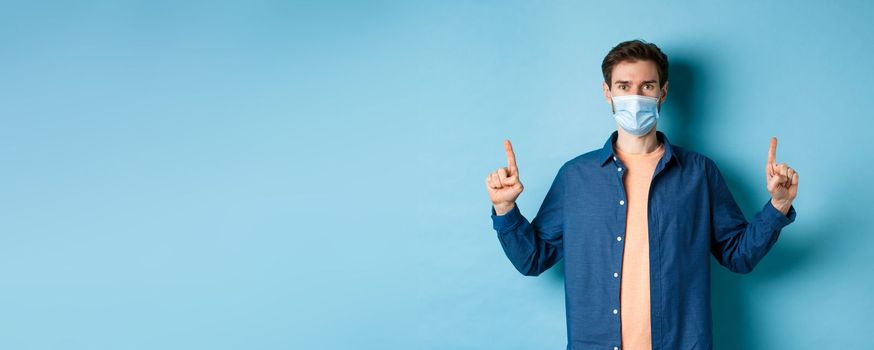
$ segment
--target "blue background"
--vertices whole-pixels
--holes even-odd
[[[784,3],[671,1],[589,2],[376,2],[58,1],[2,3],[0,14],[0,349],[563,349],[566,343],[562,264],[537,277],[522,277],[505,257],[491,225],[484,176],[505,164],[502,139],[513,140],[525,189],[517,204],[531,220],[560,165],[575,156],[601,146],[615,126],[601,92],[600,60],[618,42],[639,37],[657,44],[670,56],[671,85],[659,127],[674,142],[715,159],[749,218],[768,199],[763,173],[770,136],[780,138],[777,159],[799,170],[798,217],[751,275],[734,275],[713,262],[714,339],[718,349],[784,349],[871,348],[874,308],[871,248],[874,244],[872,139],[874,27],[872,2],[805,1]]]

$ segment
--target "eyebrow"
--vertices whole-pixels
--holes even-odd
[[[619,81],[615,81],[614,84],[630,84],[630,81],[620,80]],[[655,84],[658,82],[655,80],[649,80],[641,82],[641,85],[649,83]]]

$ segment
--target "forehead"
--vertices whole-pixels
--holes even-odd
[[[622,80],[622,81],[637,82],[652,80],[658,81],[659,77],[657,67],[654,62],[647,60],[638,60],[636,61],[624,61],[620,62],[614,66],[612,72],[611,83]]]

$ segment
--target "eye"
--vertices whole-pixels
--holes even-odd
[[[647,84],[643,87],[648,90],[651,90],[655,87],[651,84]]]

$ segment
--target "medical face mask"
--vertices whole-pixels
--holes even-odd
[[[614,118],[623,129],[631,135],[640,136],[646,134],[654,127],[656,122],[659,117],[658,104],[659,98],[637,95],[612,96],[611,92],[611,98],[613,102],[614,112]]]

